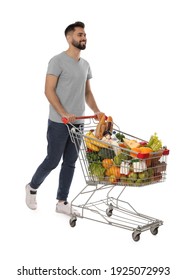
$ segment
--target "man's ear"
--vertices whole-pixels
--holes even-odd
[[[68,43],[72,42],[71,41],[72,35],[70,32],[69,34],[67,34],[66,38]]]

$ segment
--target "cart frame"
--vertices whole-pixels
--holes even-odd
[[[72,127],[67,126],[72,141],[75,145],[78,154],[81,167],[87,185],[75,196],[71,202],[71,216],[69,222],[71,227],[76,227],[77,218],[86,218],[86,219],[117,227],[132,231],[132,237],[134,241],[139,241],[141,233],[148,230],[155,236],[158,232],[158,228],[164,224],[162,220],[145,215],[135,210],[135,208],[128,202],[121,199],[126,187],[140,187],[156,183],[164,182],[166,178],[166,165],[164,170],[162,170],[162,179],[156,180],[155,179],[151,182],[138,185],[127,183],[116,182],[111,184],[111,183],[104,180],[99,180],[90,174],[88,161],[86,157],[87,147],[86,149],[85,138],[90,138],[84,134],[86,130],[94,129],[97,124],[94,116],[83,117],[90,120],[88,123],[84,124],[84,131],[75,127],[72,123]],[[165,163],[169,152],[164,146],[162,155],[164,158]],[[135,137],[129,134],[122,132],[129,137],[144,141],[143,139]],[[105,194],[104,199],[97,199],[98,192],[99,194]],[[73,211],[73,207],[80,211],[80,215],[76,215]],[[118,126],[115,125],[115,132],[121,132]],[[116,186],[118,186],[117,190],[118,194],[114,196],[114,190],[116,193]],[[156,152],[151,158],[157,157]],[[83,201],[79,202],[82,197]],[[82,119],[82,116],[77,118]],[[64,123],[67,123],[64,118]]]

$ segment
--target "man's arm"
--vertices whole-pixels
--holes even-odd
[[[86,102],[90,109],[96,114],[100,113],[100,111],[97,105],[92,92],[91,89],[89,80],[88,79],[86,83],[85,96]]]
[[[53,75],[48,75],[50,74],[46,75],[45,88],[45,94],[48,100],[53,107],[56,111],[61,117],[65,117],[69,120],[68,121],[72,122],[75,120],[75,116],[72,114],[68,114],[70,113],[66,112],[58,97],[56,93],[56,88],[58,80],[58,77]]]

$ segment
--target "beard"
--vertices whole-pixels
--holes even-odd
[[[73,46],[81,50],[87,49],[86,48],[86,42],[85,41],[79,42],[78,42],[74,40],[73,39],[72,44]],[[84,44],[81,43],[84,42]]]

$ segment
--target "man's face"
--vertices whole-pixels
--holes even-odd
[[[73,33],[72,31],[71,37],[71,41],[70,41],[73,46],[81,50],[84,50],[86,47],[86,42],[87,42],[86,38],[86,34],[83,28],[79,27],[76,27],[74,31]]]

